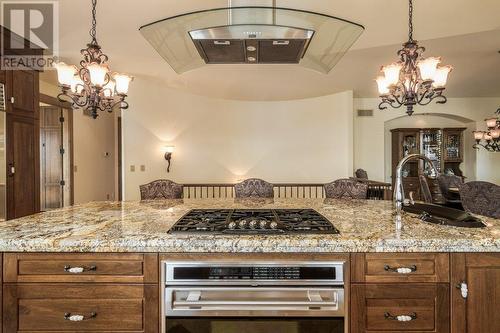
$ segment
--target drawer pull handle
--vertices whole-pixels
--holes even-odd
[[[393,320],[401,322],[406,322],[414,320],[417,318],[417,314],[414,312],[408,315],[391,315],[390,313],[386,312],[384,315],[385,319],[389,320]]]
[[[87,317],[83,315],[74,315],[68,312],[67,311],[64,315],[64,319],[67,320],[77,322],[94,319],[97,315],[97,313],[93,312],[88,316]]]
[[[77,274],[82,273],[86,271],[96,271],[97,269],[98,268],[94,265],[87,267],[73,267],[69,265],[65,265],[64,267],[64,271],[70,273]]]
[[[456,288],[460,290],[462,298],[467,299],[468,295],[468,286],[466,282],[464,281],[455,286],[457,287]]]
[[[384,268],[385,271],[395,272],[401,274],[409,274],[415,272],[417,269],[416,265],[414,265],[407,267],[397,267],[395,268],[388,265],[385,265]]]

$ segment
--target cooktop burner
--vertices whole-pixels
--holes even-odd
[[[196,209],[190,211],[179,220],[175,224],[169,231],[169,233],[189,233],[234,234],[338,234],[339,232],[327,219],[313,209],[202,209]]]

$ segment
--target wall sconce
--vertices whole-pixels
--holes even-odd
[[[165,159],[168,163],[167,171],[168,173],[170,172],[170,168],[172,155],[174,151],[174,146],[165,146],[164,149],[165,153],[164,157]]]

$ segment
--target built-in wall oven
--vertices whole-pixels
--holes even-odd
[[[307,333],[344,333],[344,319],[345,311],[343,262],[257,262],[162,262],[162,282],[164,286],[162,298],[162,332],[169,333]]]

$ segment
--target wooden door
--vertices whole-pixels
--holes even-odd
[[[39,211],[39,152],[38,145],[39,139],[38,122],[36,119],[24,117],[12,114],[7,114],[7,219],[11,219],[33,214]]]
[[[451,274],[452,284],[451,301],[452,308],[451,315],[452,333],[496,333],[500,332],[500,317],[498,313],[500,306],[500,253],[469,253],[465,254],[453,254],[451,264],[452,271]]]
[[[29,117],[38,118],[38,103],[39,95],[38,72],[26,70],[14,70],[8,72],[9,79],[8,85],[10,89],[10,95],[12,98],[11,102],[12,106],[12,110],[11,112]]]
[[[64,207],[64,191],[63,157],[65,153],[63,141],[62,114],[61,108],[53,106],[40,106],[40,143],[41,165],[41,211]]]

